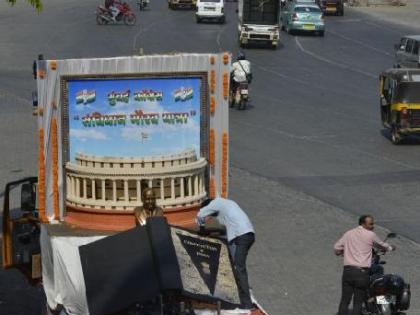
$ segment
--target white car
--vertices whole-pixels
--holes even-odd
[[[224,8],[224,0],[197,0],[196,7],[197,8],[196,15],[196,20],[199,24],[202,20],[206,19],[211,20],[216,20],[220,22],[220,23],[224,23],[225,21]]]

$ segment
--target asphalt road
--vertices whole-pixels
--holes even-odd
[[[272,315],[282,314],[297,315],[304,314],[319,315],[334,314],[339,297],[340,262],[331,253],[331,246],[341,233],[356,224],[356,215],[368,212],[374,215],[378,224],[402,235],[397,241],[398,254],[389,257],[389,270],[402,272],[413,284],[413,303],[410,315],[420,315],[420,293],[414,290],[420,283],[419,261],[420,249],[419,209],[420,199],[420,140],[413,139],[401,146],[393,146],[379,124],[378,73],[393,64],[393,46],[401,35],[420,31],[393,25],[347,10],[345,17],[328,17],[326,37],[282,35],[280,48],[276,51],[259,48],[245,49],[253,67],[254,79],[251,89],[252,104],[247,111],[230,110],[231,195],[250,213],[257,231],[257,241],[249,258],[250,279],[256,294]],[[226,3],[227,24],[196,24],[192,11],[170,11],[163,0],[152,1],[151,11],[139,12],[136,27],[96,25],[93,14],[97,1],[45,1],[45,10],[38,15],[22,1],[13,9],[0,1],[0,137],[1,141],[0,188],[8,181],[36,173],[36,123],[31,114],[30,95],[36,84],[31,77],[31,62],[39,52],[52,59],[114,56],[137,54],[141,47],[145,53],[182,52],[237,51],[235,3]],[[0,271],[0,314],[38,314],[42,302],[40,289],[29,289],[17,273]]]

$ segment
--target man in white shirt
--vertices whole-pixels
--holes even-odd
[[[197,221],[200,226],[205,225],[205,218],[209,216],[215,216],[220,223],[226,227],[227,237],[229,245],[235,245],[234,254],[231,249],[231,254],[233,257],[233,262],[238,281],[240,298],[241,298],[241,308],[246,309],[252,309],[253,305],[250,294],[246,265],[246,261],[249,250],[255,241],[255,231],[246,213],[241,209],[237,203],[231,200],[222,198],[217,198],[213,200],[208,199],[202,203],[202,207],[197,215]]]
[[[251,70],[251,66],[250,62],[246,59],[245,54],[241,52],[239,52],[237,57],[237,61],[232,64],[232,78],[234,82],[233,83],[235,84],[243,82],[246,82],[250,83],[252,76]]]

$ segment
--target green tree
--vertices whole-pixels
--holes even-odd
[[[41,11],[43,6],[42,1],[40,0],[25,0],[38,11]],[[12,5],[12,6],[16,4],[17,0],[6,0],[6,2],[7,2]]]

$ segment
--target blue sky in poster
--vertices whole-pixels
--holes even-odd
[[[178,153],[188,149],[195,149],[199,157],[200,151],[200,78],[160,78],[158,79],[142,79],[86,80],[74,80],[68,81],[69,127],[70,131],[69,140],[70,158],[73,162],[76,153],[81,153],[99,156],[128,157],[137,157],[163,155]],[[95,112],[105,115],[126,115],[125,125],[107,126],[85,126],[82,118]],[[142,110],[144,114],[151,113],[159,113],[159,118],[158,124],[142,125],[133,124],[130,119],[130,114],[137,110]],[[134,93],[143,90],[150,90],[162,92],[164,97],[159,101],[134,101]],[[162,113],[188,113],[187,122],[171,124],[163,122]],[[120,93],[130,90],[129,102],[118,102],[112,107],[108,100],[108,93],[113,92]],[[181,88],[193,88],[193,98],[183,101],[175,101],[173,92]],[[95,91],[96,99],[92,102],[76,103],[76,94],[82,90]]]

